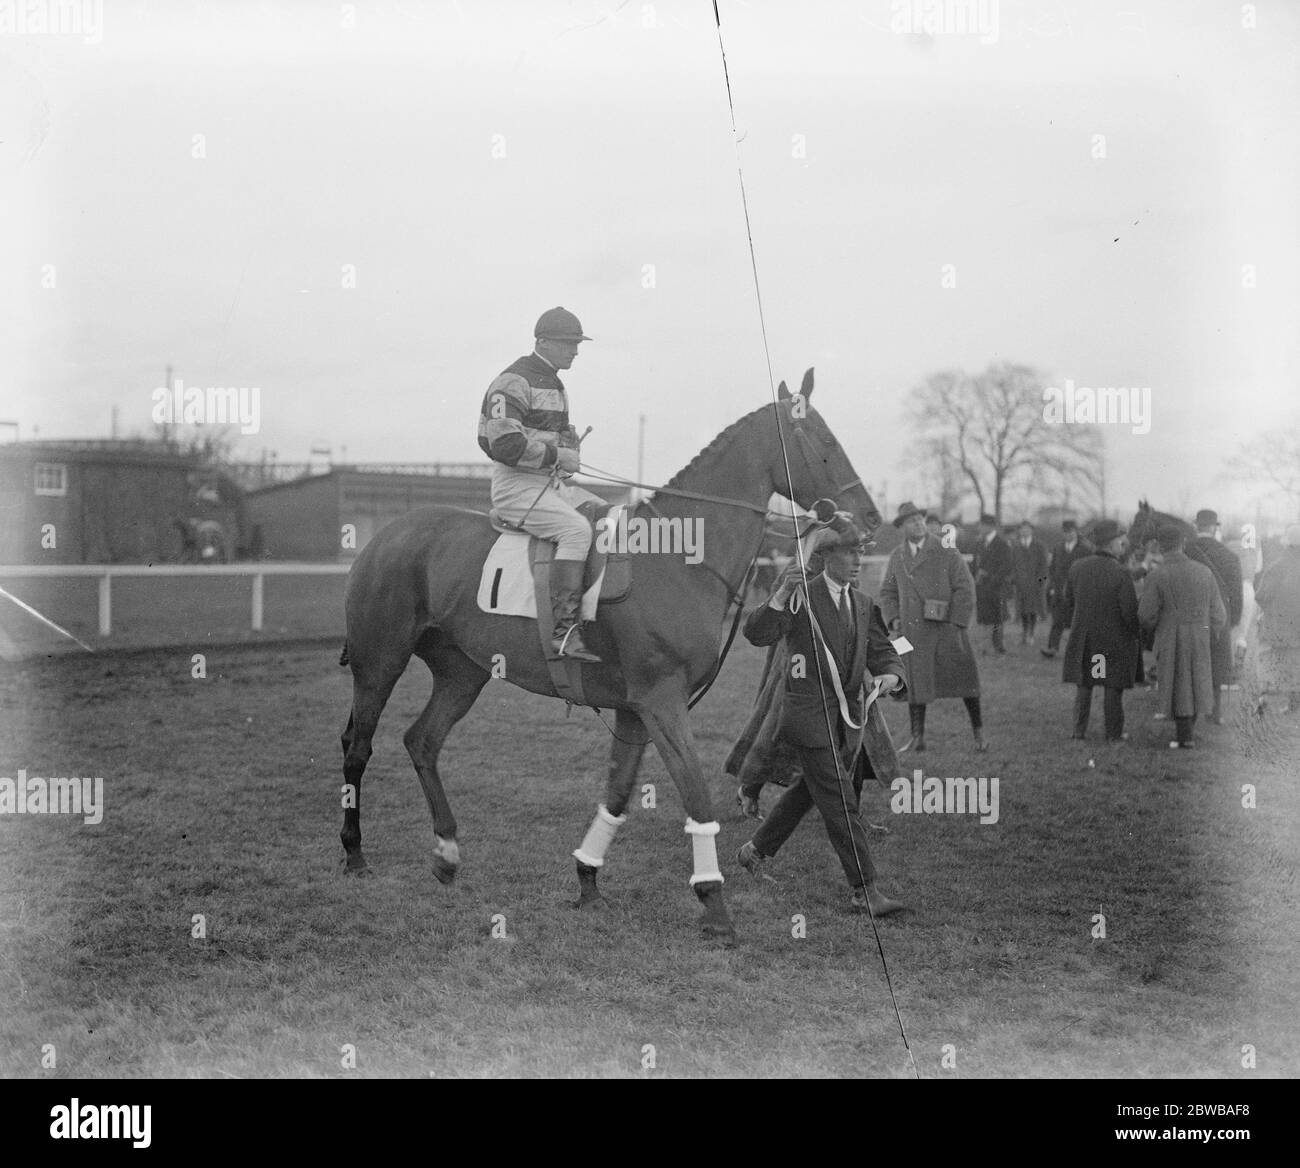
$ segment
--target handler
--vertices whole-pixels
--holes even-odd
[[[556,543],[555,557],[551,565],[550,592],[553,617],[552,649],[555,656],[590,662],[601,660],[582,643],[580,609],[584,567],[592,539],[591,522],[578,508],[605,506],[601,498],[565,481],[579,469],[579,438],[569,419],[567,394],[557,371],[570,368],[585,337],[578,317],[560,306],[544,312],[536,323],[534,352],[520,358],[494,379],[484,398],[478,429],[478,445],[494,462],[491,486],[491,505],[505,523]]]
[[[881,611],[892,633],[904,635],[913,648],[904,656],[912,738],[899,750],[925,751],[926,707],[931,701],[947,698],[962,698],[968,712],[977,751],[988,749],[982,733],[979,670],[967,631],[975,604],[975,586],[966,563],[957,549],[944,547],[941,540],[926,533],[924,513],[909,501],[901,505],[893,525],[903,528],[904,541],[892,552],[880,592]]]
[[[852,890],[849,909],[881,916],[901,910],[905,906],[879,891],[858,806],[861,784],[871,766],[862,750],[865,693],[869,679],[879,684],[879,693],[902,693],[904,671],[873,601],[853,586],[861,566],[864,536],[846,515],[831,521],[837,535],[823,548],[825,571],[811,580],[804,596],[798,564],[787,570],[769,601],[749,614],[744,629],[747,639],[761,648],[785,640],[789,649],[777,734],[796,749],[803,774],[789,787],[750,841],[737,852],[737,862],[753,873],[779,850],[812,805],[817,807]],[[800,611],[790,611],[796,595]]]

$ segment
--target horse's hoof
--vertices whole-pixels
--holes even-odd
[[[458,865],[448,863],[436,855],[433,859],[433,873],[438,881],[444,885],[453,885],[458,869]]]
[[[354,856],[346,856],[344,863],[344,874],[349,876],[362,877],[368,877],[373,876],[366,861],[362,855],[358,854]]]
[[[598,894],[588,896],[584,895],[572,904],[574,910],[604,912],[611,906],[605,896]]]

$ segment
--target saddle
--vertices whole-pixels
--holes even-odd
[[[530,534],[502,520],[495,510],[488,513],[492,528],[500,533],[483,565],[477,600],[480,609],[490,614],[525,617],[537,621],[543,656],[547,661],[557,695],[575,704],[588,705],[582,683],[584,662],[551,658],[550,566],[554,558],[554,542]],[[584,569],[581,614],[583,622],[596,622],[600,605],[615,604],[625,600],[630,590],[630,566],[627,553],[602,550],[599,536],[606,526],[616,524],[621,505],[584,505],[580,510],[593,525],[593,538]]]

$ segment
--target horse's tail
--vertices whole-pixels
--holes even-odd
[[[350,661],[348,646],[345,640],[345,642],[340,655],[338,664],[341,666],[345,666],[349,665]]]

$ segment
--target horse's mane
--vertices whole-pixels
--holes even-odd
[[[681,470],[674,475],[664,486],[671,488],[682,486],[682,482],[699,464],[707,459],[721,447],[729,442],[737,430],[745,426],[758,415],[772,408],[770,402],[745,415],[724,429]]]

